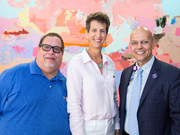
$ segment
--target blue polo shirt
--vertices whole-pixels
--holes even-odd
[[[30,63],[22,64],[16,66],[6,70],[0,74],[0,135],[70,135],[69,121],[69,117],[67,111],[67,104],[66,99],[67,95],[66,82],[65,78],[59,70],[58,73],[55,77],[50,80],[45,76],[43,74],[40,69],[36,63],[36,59]]]

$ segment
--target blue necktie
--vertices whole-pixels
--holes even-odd
[[[128,127],[129,133],[131,135],[139,135],[138,125],[137,120],[137,111],[139,106],[140,96],[142,81],[142,73],[143,71],[140,67],[137,72],[137,76],[134,79],[134,84],[132,88],[133,88],[130,101],[129,116],[128,126],[129,128]]]

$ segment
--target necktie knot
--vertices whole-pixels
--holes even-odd
[[[137,74],[142,74],[143,70],[144,69],[140,68],[137,70]]]

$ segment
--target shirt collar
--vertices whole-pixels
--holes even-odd
[[[36,74],[43,75],[42,71],[41,70],[37,64],[36,62],[36,58],[31,62],[30,63],[30,70],[31,74]]]
[[[155,59],[153,55],[152,57],[146,64],[141,67],[143,70],[143,72],[150,72],[150,70],[154,62],[154,58]],[[138,64],[137,63],[136,61],[136,67],[137,65],[138,69],[140,68]]]
[[[83,63],[86,63],[93,60],[91,58],[89,55],[90,54],[88,54],[86,49],[84,49],[82,53],[83,57]],[[107,59],[103,53],[101,53],[103,60],[103,65],[106,61],[107,63]]]
[[[53,78],[50,80],[66,80],[64,76],[60,71],[59,69],[57,75]]]
[[[36,58],[31,62],[30,63],[30,70],[31,74],[37,74],[43,76],[45,76],[42,72],[40,68],[39,67],[36,62]],[[65,80],[65,77],[64,76],[60,71],[59,69],[57,75],[53,78],[50,80]]]

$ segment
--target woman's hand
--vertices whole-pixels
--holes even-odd
[[[115,133],[115,135],[120,135],[120,131],[118,130],[116,130]]]

